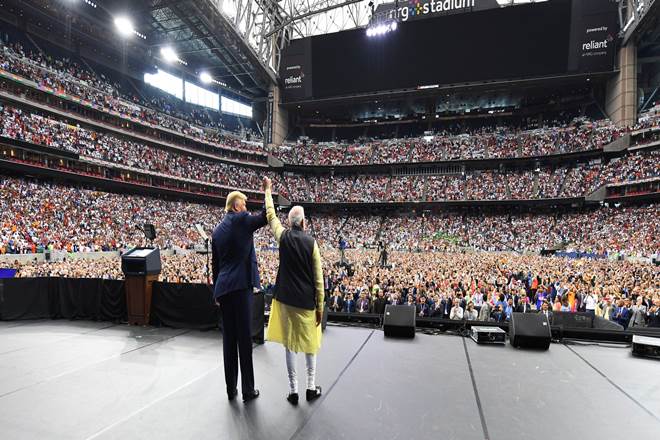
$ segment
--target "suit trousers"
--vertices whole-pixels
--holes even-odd
[[[242,391],[243,395],[250,394],[254,389],[254,376],[252,354],[252,334],[251,330],[252,312],[252,289],[230,292],[218,298],[223,324],[223,349],[225,380],[228,393],[233,393],[237,388],[238,369],[240,357],[240,367]]]

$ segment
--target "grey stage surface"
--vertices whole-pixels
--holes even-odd
[[[254,349],[255,375],[262,397],[248,404],[226,401],[219,333],[120,326],[107,323],[56,321],[29,321],[25,322],[0,322],[0,436],[4,439],[452,439],[609,439],[624,431],[627,438],[652,438],[660,429],[660,365],[658,361],[633,358],[629,349],[553,344],[548,352],[523,351],[507,346],[480,346],[454,335],[431,336],[418,334],[414,340],[385,340],[381,331],[328,326],[318,364],[318,383],[324,387],[324,397],[310,405],[303,400],[297,409],[284,401],[287,387],[283,347],[268,343]],[[303,358],[299,357],[299,375],[304,375]]]

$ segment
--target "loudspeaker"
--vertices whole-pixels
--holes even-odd
[[[551,330],[550,325],[545,315],[538,313],[512,313],[510,325],[510,342],[512,346],[517,347],[529,348],[548,349],[551,341]]]
[[[414,306],[402,305],[386,305],[384,313],[383,326],[384,333],[386,337],[401,337],[414,338],[415,334],[416,316],[416,310]]]
[[[624,330],[623,326],[616,322],[597,316],[595,316],[593,322],[593,328],[598,329],[614,331],[622,331]]]
[[[325,305],[323,310],[322,319],[322,331],[325,331],[327,325],[328,313],[328,309],[327,305]]]
[[[660,337],[656,337],[646,336],[634,334],[632,340],[632,351],[633,355],[653,358],[660,359]]]
[[[568,328],[593,328],[593,315],[586,313],[558,312],[553,312],[552,318],[552,325],[557,326]]]

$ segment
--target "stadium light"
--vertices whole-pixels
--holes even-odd
[[[124,37],[129,37],[134,34],[135,30],[131,21],[127,17],[121,16],[114,19],[114,23],[118,33]]]
[[[206,72],[202,72],[200,75],[200,79],[203,83],[208,84],[212,83],[213,81],[213,79],[210,74]]]
[[[202,83],[206,84],[210,84],[212,83],[223,87],[227,87],[227,85],[225,82],[216,80],[207,72],[201,72],[199,76],[200,79]]]
[[[370,37],[384,35],[397,30],[398,24],[396,20],[384,22],[379,22],[371,24],[367,27],[366,32],[367,37]]]
[[[172,47],[168,46],[161,48],[160,53],[164,60],[171,63],[174,62],[178,62],[184,65],[188,65],[186,64],[188,63],[180,59]]]
[[[120,35],[125,38],[128,38],[134,35],[138,36],[138,37],[146,40],[147,37],[143,34],[135,30],[132,23],[130,19],[124,16],[119,16],[114,19],[114,23],[117,30]]]

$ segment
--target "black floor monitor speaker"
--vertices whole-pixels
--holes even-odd
[[[543,349],[548,350],[551,340],[551,330],[550,325],[545,315],[538,313],[512,313],[510,325],[510,342],[512,346],[517,347]]]
[[[634,334],[632,340],[632,351],[633,355],[653,358],[660,359],[660,335],[650,336],[646,336],[642,335]]]
[[[602,318],[604,317],[595,316],[593,322],[593,328],[598,329],[614,331],[623,331],[624,329],[622,325],[616,322]]]
[[[386,305],[384,313],[383,326],[384,333],[386,337],[401,337],[414,338],[415,334],[415,328],[416,310],[414,306],[400,305]]]

